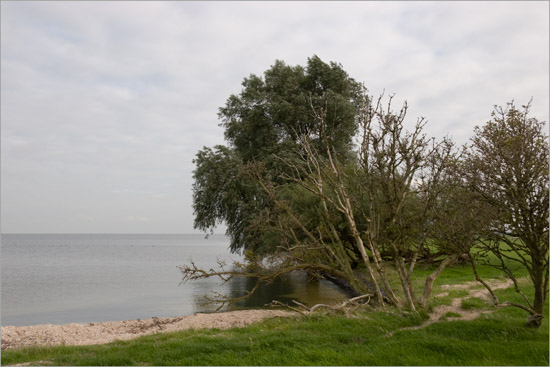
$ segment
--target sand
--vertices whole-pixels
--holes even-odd
[[[127,340],[150,334],[191,329],[208,329],[212,328],[225,329],[236,327],[240,327],[269,318],[295,316],[293,312],[278,310],[244,310],[238,311],[205,314],[199,313],[193,315],[180,317],[141,319],[126,321],[106,322],[83,324],[74,323],[62,325],[55,325],[49,324],[30,326],[5,326],[1,328],[1,349],[10,349],[36,345],[87,345],[108,343],[117,340]]]

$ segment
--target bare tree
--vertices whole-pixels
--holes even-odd
[[[381,251],[390,252],[394,267],[398,273],[406,304],[412,311],[420,304],[424,307],[428,307],[428,301],[434,281],[448,265],[453,263],[461,252],[459,248],[448,246],[443,255],[446,255],[438,267],[426,280],[422,298],[419,301],[413,291],[412,280],[414,269],[420,254],[426,250],[426,240],[434,235],[427,224],[434,213],[433,209],[443,191],[441,183],[456,155],[454,145],[448,138],[438,143],[426,137],[423,131],[426,121],[423,117],[418,119],[411,132],[405,130],[405,120],[408,107],[406,101],[397,114],[391,109],[392,95],[386,107],[382,106],[382,95],[375,101],[365,92],[360,118],[362,136],[359,159],[365,180],[364,189],[368,198],[368,212],[363,214],[368,218],[368,228],[365,233],[372,252],[382,262]]]
[[[544,123],[528,116],[530,103],[518,110],[512,101],[505,108],[495,106],[491,119],[484,127],[476,127],[472,143],[467,155],[463,171],[465,182],[490,214],[485,217],[487,221],[487,229],[480,244],[483,253],[491,253],[497,258],[499,268],[514,282],[516,291],[523,296],[524,304],[502,303],[522,308],[530,313],[529,322],[536,327],[540,324],[548,291],[549,268],[548,249],[549,166],[548,161],[548,138],[543,131]],[[514,274],[509,266],[510,262],[520,263],[527,270],[535,292],[532,301],[523,293]],[[499,301],[491,290],[496,304]]]

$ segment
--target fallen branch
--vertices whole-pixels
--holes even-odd
[[[310,314],[314,312],[320,307],[327,308],[333,311],[346,311],[350,308],[351,304],[355,307],[368,304],[372,296],[371,294],[366,294],[346,300],[340,304],[335,305],[321,304],[317,304],[311,307],[307,307],[307,306],[295,300],[292,300],[293,303],[300,307],[299,308],[288,305],[279,301],[274,300],[270,303],[265,305],[266,306],[273,307],[280,306],[299,313],[303,315]],[[366,299],[367,300],[360,303],[357,302]]]
[[[368,294],[367,294],[359,296],[355,297],[354,297],[343,302],[342,306],[344,306],[348,304],[349,303],[354,303],[358,301],[363,299],[368,298],[366,302],[363,302],[363,304],[368,304],[372,295]]]
[[[279,301],[273,300],[270,302],[272,303],[266,304],[263,306],[270,307],[274,307],[278,306],[286,308],[299,313],[303,315],[305,315],[305,313],[299,309],[288,305]],[[302,306],[307,308],[306,306],[302,305]]]

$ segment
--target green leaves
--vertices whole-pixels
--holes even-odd
[[[227,101],[225,106],[219,109],[219,117],[226,129],[225,136],[230,145],[244,161],[265,159],[269,154],[277,154],[283,149],[296,146],[296,139],[299,134],[318,134],[319,128],[318,123],[312,113],[312,107],[324,107],[327,103],[331,122],[327,125],[331,128],[327,133],[334,141],[335,148],[340,151],[350,150],[351,139],[356,131],[355,117],[359,88],[359,84],[349,77],[339,64],[332,63],[328,65],[315,56],[309,59],[306,67],[286,65],[283,61],[278,61],[261,77],[253,75],[243,81],[243,89],[239,95],[232,95]]]
[[[317,55],[307,60],[307,66],[291,66],[277,60],[262,76],[251,75],[243,80],[241,93],[230,96],[218,113],[228,146],[206,147],[196,154],[193,191],[193,205],[195,213],[195,228],[210,232],[223,221],[228,227],[227,233],[231,238],[231,249],[235,251],[261,247],[265,236],[256,230],[260,212],[267,223],[274,218],[269,213],[271,207],[267,196],[245,172],[247,163],[261,162],[264,168],[262,173],[268,181],[284,184],[283,175],[289,169],[279,158],[291,158],[300,148],[298,136],[309,135],[313,141],[318,140],[321,128],[313,113],[313,109],[327,106],[330,113],[327,133],[335,150],[351,157],[352,138],[357,128],[355,118],[359,88],[359,84],[349,77],[338,63],[324,63]],[[270,242],[274,243],[278,240],[272,234]]]
[[[194,173],[193,196],[193,206],[195,214],[195,228],[206,231],[211,230],[223,221],[228,225],[228,230],[231,234],[231,250],[236,251],[244,247],[246,236],[246,228],[248,224],[248,218],[264,205],[262,202],[263,194],[257,185],[245,174],[242,161],[234,151],[224,146],[217,146],[212,149],[206,147],[197,153],[197,157],[194,161],[197,167]]]

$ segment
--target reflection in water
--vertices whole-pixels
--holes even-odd
[[[234,304],[227,306],[224,310],[233,310],[251,308],[261,308],[275,300],[288,304],[292,304],[292,300],[296,300],[308,306],[312,306],[319,303],[327,303],[325,304],[338,303],[348,297],[333,284],[325,280],[306,281],[306,276],[302,274],[288,274],[269,284],[263,284],[249,297]],[[215,295],[211,292],[217,292],[227,297],[234,298],[241,297],[254,288],[256,282],[256,278],[236,278],[220,287],[211,283],[195,284],[202,289],[201,296],[197,295],[194,300],[195,308],[200,310],[200,312],[212,312],[219,306],[214,304],[209,304],[203,295],[207,294],[211,297]]]

